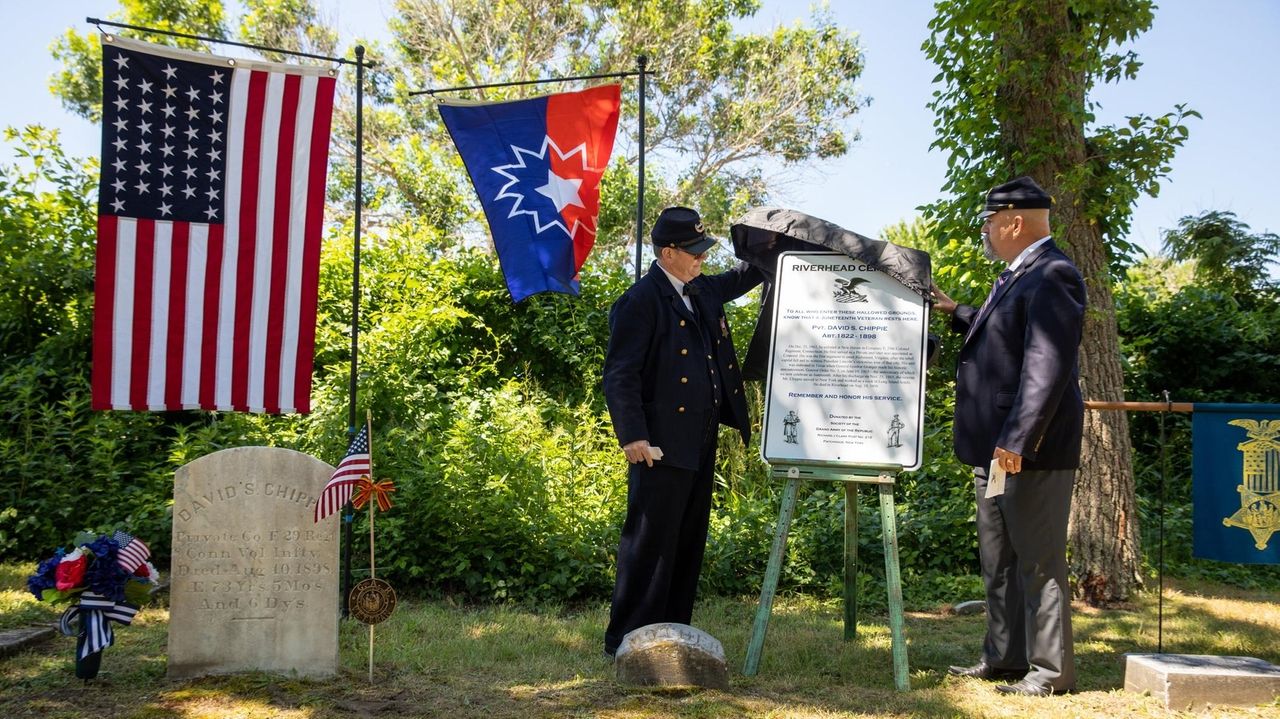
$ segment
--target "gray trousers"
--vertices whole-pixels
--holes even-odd
[[[1076,679],[1070,612],[1071,595],[1066,558],[1067,529],[1075,470],[1046,470],[1026,471],[1007,477],[1005,494],[986,500],[987,467],[974,467],[977,502],[977,524],[982,574],[986,589],[988,625],[982,657],[992,667],[1013,670],[1029,669],[1026,679],[1039,686],[1060,690],[1075,689]]]

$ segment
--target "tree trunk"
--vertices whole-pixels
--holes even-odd
[[[1116,317],[1104,240],[1096,224],[1087,217],[1082,199],[1087,166],[1083,111],[1085,106],[1086,74],[1072,67],[1069,43],[1087,44],[1063,0],[1050,0],[1047,7],[1026,13],[996,40],[1006,67],[1018,67],[998,93],[1001,134],[1014,175],[1029,174],[1055,197],[1051,217],[1055,238],[1077,265],[1086,282],[1088,300],[1080,354],[1081,388],[1086,400],[1123,400],[1123,384]],[[1077,472],[1069,531],[1070,561],[1077,597],[1096,607],[1125,600],[1141,585],[1138,516],[1126,413],[1086,411],[1081,469]]]

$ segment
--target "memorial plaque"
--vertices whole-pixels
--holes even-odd
[[[927,344],[928,312],[924,299],[885,273],[838,252],[786,252],[779,256],[761,455],[768,464],[808,463],[846,466],[918,468],[922,462],[925,364]]]
[[[339,586],[338,517],[314,523],[316,500],[334,468],[318,459],[285,448],[247,447],[220,451],[189,463],[176,472],[174,491],[168,659],[168,675],[173,678],[257,670],[306,676],[335,675],[338,659]]]

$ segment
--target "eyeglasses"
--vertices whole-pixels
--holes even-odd
[[[700,260],[704,259],[707,255],[709,251],[705,251],[698,253],[694,253],[684,249],[677,246],[672,245],[671,247],[685,254],[689,255],[696,260]]]

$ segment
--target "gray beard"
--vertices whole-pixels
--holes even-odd
[[[991,242],[987,233],[982,233],[981,238],[982,239],[983,253],[986,258],[991,261],[996,261],[1000,259]]]

